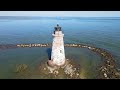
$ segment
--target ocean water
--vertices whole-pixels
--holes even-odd
[[[0,44],[11,44],[32,43],[51,43],[52,41],[52,35],[55,25],[56,27],[57,22],[62,28],[63,33],[65,34],[64,38],[64,42],[67,43],[79,43],[89,45],[91,45],[105,49],[112,53],[113,54],[115,58],[119,69],[120,67],[120,17],[96,17],[98,18],[92,17],[51,17],[53,18],[47,17],[9,17],[1,16],[0,19]],[[34,71],[37,65],[42,61],[47,61],[48,59],[48,54],[47,50],[50,48],[45,47],[47,48],[24,48],[0,50],[0,78],[15,78],[15,72],[14,74],[15,66],[15,65],[20,64],[27,64],[30,68],[31,71]],[[80,48],[69,48],[65,47],[66,58],[76,61],[76,62],[80,63],[82,74],[81,72],[81,77],[86,78],[95,78],[97,74],[96,68],[102,60],[101,59],[98,55],[86,49]]]

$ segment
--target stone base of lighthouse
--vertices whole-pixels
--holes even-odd
[[[54,65],[51,60],[48,60],[48,62],[46,62],[40,65],[39,70],[40,74],[45,77],[42,78],[54,79],[56,78],[57,79],[73,79],[71,78],[76,79],[80,79],[80,67],[77,63],[70,61],[72,60],[66,59],[64,64],[59,66],[60,65]]]
[[[48,66],[53,67],[62,67],[66,65],[66,60],[60,62],[56,62],[52,60],[48,60],[47,64],[48,62]]]

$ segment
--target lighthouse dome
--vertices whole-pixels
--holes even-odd
[[[55,31],[61,31],[61,28],[58,23],[56,27],[55,26]]]

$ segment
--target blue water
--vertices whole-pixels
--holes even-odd
[[[87,18],[79,17],[68,17],[70,18],[65,17],[59,18],[61,17],[54,17],[52,18],[46,17],[0,17],[0,44],[10,44],[31,43],[51,43],[52,41],[52,35],[54,28],[58,22],[61,27],[65,35],[64,40],[65,43],[78,43],[96,46],[97,47],[103,48],[107,50],[113,54],[117,62],[118,68],[120,68],[120,17],[97,17],[99,18],[91,17],[85,17]],[[15,64],[24,63],[28,64],[29,65],[33,65],[30,67],[35,67],[35,65],[39,64],[39,61],[43,60],[47,60],[47,56],[46,49],[48,48],[32,48],[30,49],[18,49],[0,50],[0,71],[1,73],[0,78],[14,78],[13,75],[12,71],[14,67]],[[100,57],[96,55],[96,54],[84,49],[80,49],[70,48],[65,48],[66,52],[66,57],[73,59],[75,59],[80,62],[87,73],[91,76],[87,78],[94,78],[94,76],[90,73],[94,73],[93,67],[94,69],[99,62],[100,61]],[[88,67],[89,64],[92,67]],[[72,49],[72,53],[71,50],[71,49]]]

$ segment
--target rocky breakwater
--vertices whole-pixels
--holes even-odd
[[[35,47],[48,47],[52,45],[50,44],[18,44],[15,46],[23,48],[28,47],[30,48]]]
[[[120,79],[120,72],[117,68],[117,66],[114,58],[111,53],[104,49],[90,46],[88,45],[74,44],[67,44],[64,46],[71,47],[75,47],[86,48],[98,54],[99,56],[100,54],[100,58],[101,57],[103,62],[101,64],[98,69],[99,69],[99,74],[97,78],[104,79]]]
[[[50,47],[52,45],[50,44],[0,44],[0,49],[4,50],[5,49],[9,49],[22,48],[26,48],[39,47]]]
[[[39,67],[39,71],[42,77],[43,75],[43,78],[52,79],[80,79],[80,65],[77,64],[67,59],[66,62],[67,63],[63,66],[57,67],[59,66],[55,67],[57,66],[53,67],[49,66],[47,63],[46,61],[46,63],[42,63]]]
[[[104,79],[120,79],[120,73],[117,68],[116,62],[114,58],[111,53],[104,49],[100,48],[93,47],[89,46],[87,46],[88,49],[92,51],[98,53],[96,54],[100,55],[101,59],[102,57],[102,62],[100,66],[99,67],[99,74],[97,78]]]
[[[1,44],[0,47],[0,49],[4,50],[5,49],[11,49],[18,48],[16,45],[12,44]]]

